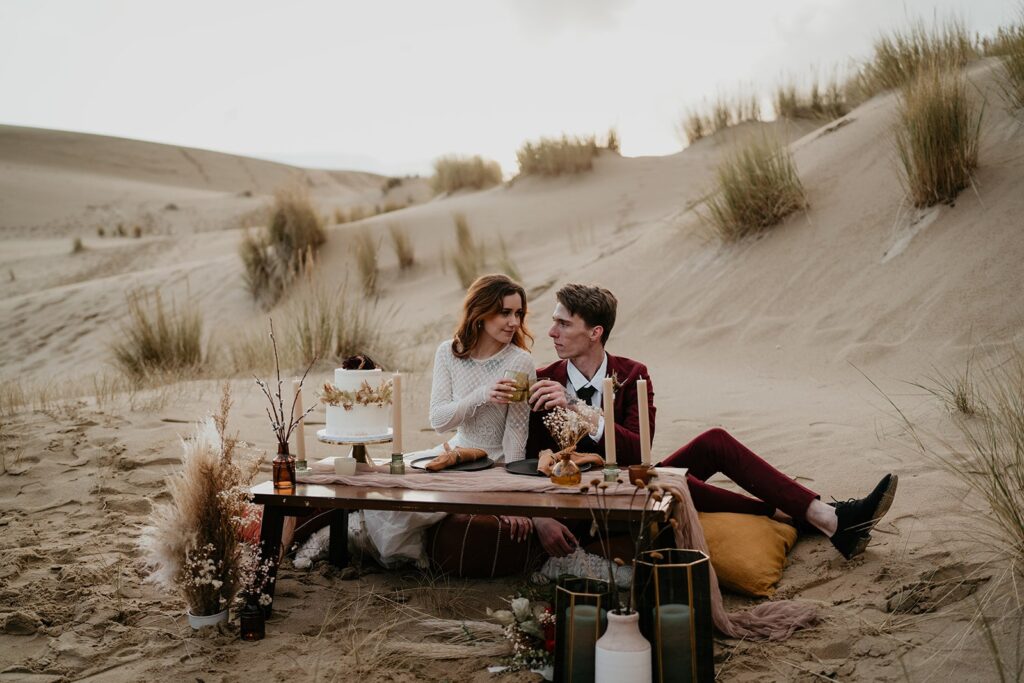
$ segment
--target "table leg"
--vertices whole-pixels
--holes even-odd
[[[368,463],[367,452],[366,446],[363,444],[353,444],[351,451],[351,455],[357,462]]]
[[[349,565],[348,539],[348,510],[337,509],[330,512],[329,550],[328,557],[330,563],[340,570]]]
[[[266,505],[263,511],[260,536],[260,545],[262,558],[270,560],[270,580],[265,590],[271,598],[271,604],[267,606],[264,611],[268,618],[272,611],[272,604],[275,591],[277,570],[280,559],[280,549],[284,518],[284,509],[276,506]]]

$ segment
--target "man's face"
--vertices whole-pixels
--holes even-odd
[[[553,323],[547,334],[552,338],[557,355],[561,359],[569,359],[582,356],[595,345],[599,345],[602,331],[601,326],[588,327],[584,320],[578,315],[570,313],[561,303],[557,303],[552,317]]]

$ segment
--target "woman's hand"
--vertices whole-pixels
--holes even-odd
[[[510,516],[501,516],[499,519],[501,523],[507,524],[510,528],[509,534],[511,539],[517,542],[525,541],[529,537],[533,530],[533,524],[531,519],[526,517]]]
[[[496,381],[491,387],[488,392],[487,397],[488,402],[498,405],[506,405],[510,403],[510,399],[515,392],[516,386],[514,379],[502,378]]]

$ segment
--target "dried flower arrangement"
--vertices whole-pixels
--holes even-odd
[[[582,438],[593,432],[597,426],[602,411],[583,402],[577,402],[566,408],[559,407],[552,410],[543,418],[543,422],[562,451],[573,450]]]
[[[309,371],[319,358],[314,357],[303,373],[289,411],[286,413],[283,406],[281,373],[278,352],[272,319],[270,319],[270,331],[269,335],[272,343],[276,375],[276,391],[272,392],[267,383],[255,376],[254,379],[270,403],[266,411],[277,441],[279,452],[287,452],[288,443],[291,434],[301,421],[305,417],[317,407],[316,402],[299,416],[295,416],[295,403]]]
[[[586,496],[592,519],[592,532],[597,534],[603,557],[607,563],[609,585],[613,593],[613,602],[619,605],[619,613],[629,614],[634,611],[635,592],[632,581],[635,576],[635,562],[637,557],[648,548],[652,541],[649,532],[655,513],[651,511],[651,502],[660,502],[665,494],[659,485],[654,483],[645,484],[639,479],[633,483],[635,487],[632,493],[629,506],[631,511],[639,496],[642,500],[642,505],[639,523],[635,528],[630,524],[629,529],[634,551],[629,563],[634,569],[634,574],[630,578],[630,585],[628,591],[628,600],[624,601],[615,578],[615,566],[626,566],[627,562],[621,558],[612,556],[610,540],[609,509],[607,499],[608,482],[596,478],[580,487],[580,492]],[[674,528],[679,524],[674,518],[668,521]]]
[[[487,607],[487,615],[504,626],[504,634],[512,646],[512,654],[508,661],[509,671],[530,670],[542,670],[553,665],[555,641],[555,616],[549,604],[541,601],[532,602],[526,597],[518,597],[510,600],[510,610],[492,610]]]
[[[227,608],[240,586],[247,550],[242,540],[242,530],[256,519],[259,509],[252,504],[249,488],[259,468],[261,458],[258,454],[238,450],[238,439],[227,434],[227,422],[231,404],[229,385],[224,384],[218,411],[212,418],[198,425],[193,435],[183,441],[182,468],[169,478],[168,484],[171,500],[155,507],[139,541],[146,565],[152,570],[147,579],[181,595],[193,615],[213,615]]]
[[[356,404],[366,406],[375,405],[381,407],[392,403],[393,384],[391,380],[384,380],[378,388],[373,388],[367,381],[363,381],[361,387],[355,392],[340,390],[329,382],[325,383],[320,394],[320,400],[326,405],[343,407],[346,411],[352,409]]]

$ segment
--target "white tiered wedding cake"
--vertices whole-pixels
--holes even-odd
[[[339,368],[335,370],[334,383],[324,383],[321,400],[326,406],[326,431],[327,436],[361,438],[387,435],[391,424],[392,386],[390,378],[385,379],[381,369],[349,369]]]

